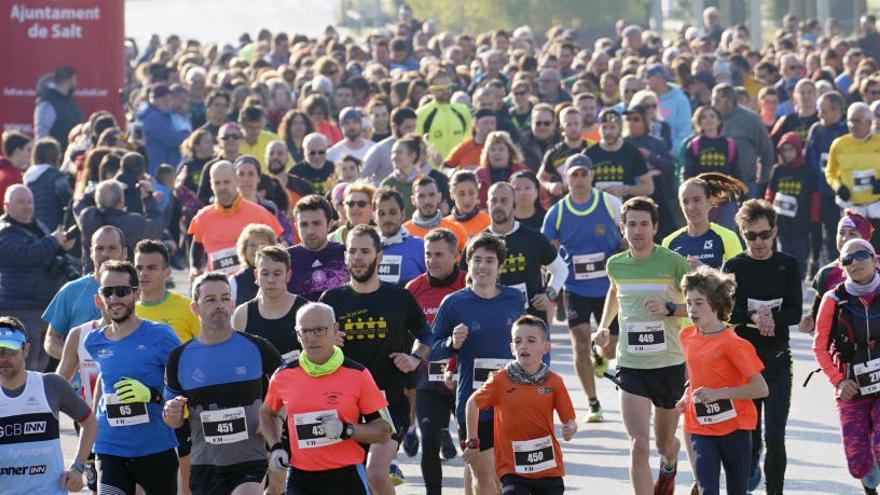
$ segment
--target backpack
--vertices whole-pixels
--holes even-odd
[[[833,289],[831,297],[835,301],[835,305],[830,332],[826,348],[832,359],[839,356],[841,363],[849,362],[854,355],[856,338],[850,326],[846,332],[839,329],[839,319],[843,305],[848,304],[847,294],[844,284],[841,283]],[[809,373],[803,384],[806,387],[813,375],[822,371],[820,367]],[[839,364],[838,367],[840,372],[845,372],[845,365]]]
[[[733,139],[729,138],[725,138],[727,142],[727,163],[733,163],[735,152],[735,143]],[[703,136],[698,136],[691,140],[690,147],[692,152],[696,157],[700,157],[700,141]]]

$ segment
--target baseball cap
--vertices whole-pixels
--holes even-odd
[[[0,328],[0,348],[4,348],[8,349],[17,350],[21,349],[27,341],[26,336],[22,330],[15,328],[5,326]]]
[[[230,135],[236,135],[241,137],[243,133],[240,127],[237,123],[230,122],[222,125],[219,129],[218,134],[219,137],[222,137]]]
[[[168,85],[164,83],[154,83],[150,88],[151,98],[156,99],[161,98],[172,93]]]
[[[339,116],[339,122],[343,123],[350,119],[355,119],[359,121],[359,122],[363,119],[363,115],[357,108],[349,106],[341,110]]]
[[[648,66],[645,75],[647,77],[658,76],[663,76],[667,81],[671,81],[672,78],[669,72],[663,64],[659,63],[655,63]]]
[[[587,156],[581,153],[577,153],[567,158],[563,166],[563,174],[567,174],[568,171],[580,168],[588,171],[592,171],[594,167],[592,160]]]

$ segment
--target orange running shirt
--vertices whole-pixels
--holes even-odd
[[[468,235],[461,225],[461,224],[451,221],[447,218],[441,218],[440,223],[434,228],[445,228],[451,231],[455,236],[458,242],[458,247],[459,253],[463,253],[465,247],[468,239]],[[425,229],[418,226],[411,220],[408,220],[403,226],[407,229],[410,234],[423,239],[432,229]]]
[[[696,326],[690,326],[683,329],[679,335],[689,377],[688,398],[692,397],[693,390],[702,387],[716,388],[729,387],[736,387],[748,384],[749,378],[760,373],[764,367],[751,343],[736,335],[732,328],[728,328],[716,334],[704,335],[699,332]],[[690,433],[711,436],[722,436],[738,430],[754,430],[757,422],[757,413],[752,399],[743,400],[722,400],[706,405],[695,405],[693,400],[688,400],[685,412],[684,430]]]
[[[573,405],[561,376],[551,371],[543,385],[519,385],[510,380],[505,368],[493,373],[474,395],[475,404],[482,410],[494,408],[494,452],[496,475],[500,478],[507,473],[529,478],[564,477],[564,467],[561,449],[554,433],[554,409],[563,423],[576,418]]]
[[[485,211],[480,211],[475,216],[464,222],[461,222],[455,219],[453,214],[448,215],[443,219],[461,227],[466,233],[469,239],[484,231],[491,223],[491,219]]]
[[[312,377],[305,372],[296,360],[275,372],[270,381],[265,400],[266,406],[276,413],[284,406],[287,412],[290,436],[291,466],[306,471],[325,471],[363,463],[365,453],[362,447],[353,440],[329,439],[323,436],[318,417],[328,414],[336,414],[341,421],[356,425],[362,416],[379,412],[387,407],[387,403],[368,370],[359,363],[347,358],[337,370],[325,376]]]

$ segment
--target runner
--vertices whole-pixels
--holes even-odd
[[[594,162],[595,188],[619,198],[626,198],[639,195],[650,196],[654,191],[654,182],[644,157],[636,146],[625,141],[622,136],[622,115],[615,110],[606,108],[599,115],[601,141],[587,149],[584,153]]]
[[[564,491],[563,478],[565,474],[562,452],[555,435],[553,416],[554,409],[562,422],[562,433],[565,440],[570,441],[578,429],[573,405],[561,376],[552,371],[541,359],[550,351],[549,330],[544,321],[531,315],[524,315],[515,321],[511,329],[513,342],[509,345],[516,359],[490,375],[487,381],[468,399],[466,407],[468,443],[462,457],[467,462],[479,455],[480,438],[475,434],[478,427],[479,410],[494,409],[495,472],[501,483],[501,493],[517,495],[561,495]],[[528,408],[523,409],[523,404],[529,404]]]
[[[444,383],[443,374],[446,364],[445,360],[431,361],[423,360],[418,369],[419,377],[416,394],[416,411],[422,446],[420,465],[427,495],[440,495],[442,486],[442,467],[440,461],[441,449],[444,459],[450,460],[458,454],[448,430],[450,414],[455,414],[455,393]],[[410,281],[406,286],[422,309],[428,324],[432,324],[442,301],[446,296],[465,287],[466,272],[459,269],[455,261],[458,256],[456,235],[451,231],[441,227],[431,231],[425,236],[424,253],[427,272]],[[415,437],[415,432],[407,432],[404,442],[405,449],[411,435]],[[416,437],[416,451],[419,445]]]
[[[835,396],[845,454],[850,474],[861,481],[866,494],[876,494],[878,481],[877,455],[879,426],[872,418],[880,387],[873,372],[878,362],[871,345],[878,333],[877,325],[872,323],[880,299],[876,298],[880,282],[875,266],[876,252],[866,239],[852,239],[840,248],[840,263],[848,276],[846,280],[823,295],[816,324],[816,335],[813,345],[813,352],[822,370],[835,388]]]
[[[60,360],[67,334],[73,328],[101,317],[101,314],[94,301],[99,292],[98,272],[103,263],[109,260],[124,260],[127,256],[125,236],[121,230],[113,226],[104,226],[97,230],[91,239],[91,255],[96,271],[64,285],[49,304],[42,316],[49,324],[44,343],[44,349],[50,357]]]
[[[202,275],[194,281],[192,307],[199,320],[201,332],[197,337],[175,348],[168,357],[165,375],[165,402],[162,419],[170,428],[181,429],[187,422],[192,432],[192,464],[188,487],[194,495],[224,494],[247,495],[262,495],[261,483],[267,468],[265,442],[258,432],[260,409],[269,378],[282,362],[277,350],[263,338],[233,331],[230,320],[234,305],[227,276],[216,272]]]
[[[510,326],[524,311],[525,299],[519,290],[497,284],[506,254],[504,242],[493,234],[481,233],[469,242],[465,258],[470,269],[468,286],[446,297],[440,305],[433,327],[435,341],[430,358],[431,362],[456,356],[459,376],[456,392],[456,418],[459,425],[459,441],[464,449],[470,437],[477,436],[479,453],[474,455],[465,471],[466,493],[480,494],[497,492],[493,455],[493,424],[491,411],[480,411],[478,429],[466,431],[465,405],[470,395],[486,381],[491,372],[501,368],[512,358],[510,346]]]
[[[395,431],[387,407],[387,402],[368,369],[343,355],[342,350],[334,345],[334,335],[340,329],[332,308],[323,303],[307,303],[297,315],[296,332],[303,351],[299,358],[279,370],[272,376],[261,412],[261,430],[267,443],[272,445],[269,463],[270,470],[285,472],[290,462],[286,491],[287,495],[321,495],[328,494],[364,495],[371,493],[364,468],[364,444],[386,445]],[[289,446],[290,456],[281,441],[282,406],[288,415],[287,423],[292,433]],[[380,475],[387,481],[387,470]]]
[[[170,256],[166,245],[161,242],[147,239],[141,241],[136,245],[134,262],[138,275],[139,298],[136,305],[136,313],[138,317],[164,324],[172,328],[181,342],[187,342],[198,335],[200,328],[198,319],[192,312],[190,299],[167,289],[167,283],[171,278]]]
[[[408,386],[407,374],[417,369],[421,359],[428,355],[433,338],[420,308],[411,294],[401,287],[380,281],[377,268],[383,259],[380,236],[372,226],[358,224],[350,233],[347,241],[346,262],[352,281],[347,285],[325,292],[320,300],[333,308],[338,322],[345,333],[345,355],[362,364],[373,374],[379,388],[383,391],[388,402],[395,433],[389,441],[371,446],[366,466],[371,491],[384,495],[395,492],[389,476],[389,470],[403,436],[409,427],[409,404],[403,390]],[[409,347],[412,338],[416,343]]]
[[[429,231],[438,228],[444,228],[452,231],[458,241],[458,251],[463,252],[468,236],[461,225],[443,216],[439,209],[440,205],[443,200],[436,181],[429,177],[422,177],[415,182],[411,200],[416,209],[411,218],[404,223],[404,227],[413,235],[424,239]]]
[[[606,345],[611,333],[608,327],[616,315],[626,337],[617,341],[617,384],[620,389],[620,406],[627,434],[631,442],[630,461],[630,480],[637,495],[650,494],[665,495],[674,493],[678,454],[681,446],[675,435],[680,413],[674,408],[685,389],[685,365],[678,336],[686,309],[680,287],[681,279],[690,270],[684,258],[652,242],[658,228],[657,206],[649,197],[634,197],[625,202],[621,211],[621,229],[630,248],[607,259],[606,270],[611,282],[598,331],[594,339],[597,346]],[[650,429],[652,411],[653,417],[655,442],[661,457],[659,477],[653,485],[650,464]]]
[[[507,257],[504,261],[500,280],[501,284],[516,288],[522,292],[527,302],[526,310],[532,315],[542,319],[546,319],[568,275],[568,267],[549,240],[540,233],[522,224],[514,218],[515,202],[515,191],[513,186],[506,182],[499,182],[490,186],[488,194],[488,203],[492,223],[486,231],[504,240],[507,251]],[[550,273],[549,283],[544,281],[544,268]]]
[[[203,207],[191,221],[188,232],[193,238],[190,254],[190,277],[194,278],[205,269],[207,258],[207,269],[232,274],[237,271],[241,262],[238,258],[236,250],[236,243],[241,232],[248,224],[258,223],[270,226],[278,237],[282,234],[282,230],[275,216],[261,206],[243,199],[237,192],[237,183],[234,165],[230,162],[222,161],[216,163],[210,170],[211,187],[214,194],[214,203]]]
[[[452,211],[445,219],[461,227],[467,234],[470,239],[485,229],[491,222],[490,216],[480,209],[479,200],[479,183],[475,174],[468,171],[458,171],[453,175],[450,183],[454,204]]]
[[[78,492],[83,488],[82,475],[86,468],[85,464],[95,439],[97,423],[89,405],[81,399],[63,377],[53,373],[42,373],[25,370],[25,360],[32,347],[27,342],[27,331],[18,319],[2,315],[0,323],[0,402],[3,406],[0,416],[4,434],[0,452],[0,464],[3,468],[3,474],[0,478],[0,493],[12,494],[66,495],[69,491]],[[63,412],[80,426],[80,430],[76,455],[69,468],[65,470],[59,433],[59,412]]]
[[[742,252],[742,243],[736,233],[710,221],[709,212],[713,206],[733,192],[743,190],[738,187],[742,184],[724,174],[704,173],[686,180],[679,186],[679,204],[687,222],[686,226],[680,228],[663,239],[662,246],[671,250],[686,258],[689,265],[693,271],[699,266],[704,264],[714,268],[720,268],[725,261]]]
[[[344,259],[345,245],[328,240],[329,223],[332,217],[332,208],[328,201],[319,195],[309,195],[302,198],[293,209],[301,243],[288,248],[293,273],[288,284],[288,291],[315,302],[323,292],[344,285],[349,279]]]
[[[98,493],[135,495],[135,484],[140,485],[147,495],[176,493],[178,465],[175,433],[161,421],[163,376],[168,355],[180,342],[170,327],[138,318],[135,314],[135,304],[138,297],[137,272],[131,262],[109,261],[99,271],[99,301],[112,324],[87,334],[84,345],[85,349],[96,361],[100,377],[95,388],[98,428],[94,449],[97,459]]]
[[[340,225],[332,232],[328,236],[328,240],[341,244],[345,244],[349,233],[356,225],[372,223],[372,199],[376,190],[372,185],[365,183],[354,183],[346,186],[343,194],[345,211],[346,222]]]
[[[541,186],[546,194],[541,196],[545,209],[564,196],[567,185],[563,176],[564,171],[562,168],[569,157],[576,154],[581,154],[594,143],[582,138],[581,133],[583,126],[583,117],[576,107],[569,107],[559,112],[559,124],[563,139],[547,151],[542,161],[538,176]]]
[[[782,494],[786,466],[785,431],[791,402],[792,382],[792,356],[789,341],[789,326],[799,323],[802,315],[802,287],[797,260],[792,256],[772,250],[776,231],[776,213],[770,204],[762,200],[748,200],[742,206],[736,216],[742,237],[746,239],[746,251],[727,261],[721,269],[735,275],[737,284],[736,299],[730,322],[735,325],[737,334],[752,344],[765,367],[762,373],[769,387],[769,396],[755,400],[758,416],[757,428],[752,432],[752,455],[748,491],[754,491],[761,481],[760,456],[762,450],[761,433],[761,418],[763,413],[766,448],[764,467],[767,494]]]
[[[393,189],[380,188],[373,197],[374,222],[379,228],[382,245],[382,260],[378,267],[380,280],[386,282],[402,286],[426,271],[424,259],[424,243],[421,238],[411,235],[408,230],[402,227],[405,212],[402,195]]]
[[[301,348],[292,331],[294,326],[296,313],[307,301],[303,298],[291,293],[286,289],[291,275],[291,264],[288,252],[281,246],[264,246],[257,251],[256,258],[257,282],[259,290],[255,298],[235,308],[231,324],[237,330],[264,338],[281,354],[284,361],[288,363],[298,356]]]
[[[569,194],[551,207],[544,219],[543,233],[559,251],[567,266],[568,272],[564,287],[564,299],[573,351],[573,363],[582,386],[589,399],[590,409],[586,422],[602,422],[603,412],[597,396],[594,374],[600,378],[607,367],[607,359],[614,358],[613,345],[604,350],[602,356],[592,350],[590,322],[594,314],[597,322],[601,321],[609,284],[605,266],[609,257],[621,249],[622,237],[618,226],[621,204],[618,198],[591,187],[595,176],[592,161],[583,154],[571,155],[563,165],[570,190]],[[612,318],[611,329],[614,336],[617,332],[617,320]]]
[[[757,413],[752,399],[766,397],[768,391],[766,382],[760,373],[763,367],[752,346],[724,323],[730,317],[736,285],[733,277],[708,267],[700,267],[694,273],[686,274],[681,285],[686,297],[689,318],[694,325],[682,329],[680,339],[689,375],[689,387],[676,407],[684,416],[684,430],[690,434],[695,456],[694,468],[700,494],[715,495],[720,493],[719,480],[722,464],[726,475],[727,494],[745,494],[751,454],[751,431],[756,427]]]

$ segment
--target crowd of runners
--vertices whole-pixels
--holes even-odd
[[[82,113],[75,91],[79,67],[60,67],[38,83],[33,135],[4,131],[0,171],[0,493],[61,494],[87,489],[98,494],[393,494],[404,478],[396,457],[418,455],[426,494],[443,493],[443,460],[463,458],[466,495],[563,494],[566,442],[604,417],[596,380],[613,380],[630,449],[627,469],[633,494],[673,495],[682,450],[695,472],[692,494],[783,493],[787,461],[785,434],[793,388],[790,330],[814,334],[813,354],[836,393],[816,400],[836,402],[847,468],[870,495],[880,482],[880,272],[880,38],[873,15],[860,18],[857,33],[841,33],[837,23],[786,16],[768,44],[755,43],[745,25],[723,27],[716,7],[669,37],[620,20],[609,38],[556,27],[539,34],[526,27],[468,35],[443,31],[402,4],[397,22],[356,39],[329,26],[319,38],[264,31],[230,45],[155,35],[145,47],[126,41],[126,114]],[[550,331],[567,326],[577,382],[566,384],[550,363]],[[79,444],[73,460],[61,456],[61,412],[75,422]],[[577,417],[570,395],[584,393],[589,403],[585,416]]]

